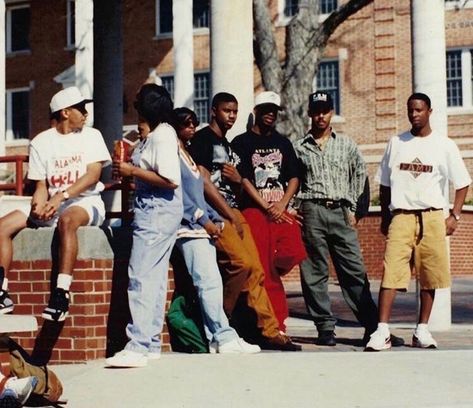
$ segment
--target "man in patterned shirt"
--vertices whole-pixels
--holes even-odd
[[[311,128],[305,136],[296,141],[294,146],[302,168],[300,191],[298,197],[301,202],[299,209],[303,219],[303,238],[309,257],[300,265],[302,289],[307,308],[318,330],[317,345],[335,346],[336,342],[334,333],[336,320],[331,311],[328,288],[329,272],[328,256],[331,256],[344,298],[358,320],[365,329],[365,341],[377,326],[377,308],[372,298],[355,227],[358,220],[355,216],[358,199],[363,192],[366,176],[366,165],[354,141],[347,136],[335,133],[330,126],[331,118],[334,113],[332,97],[328,94],[320,91],[309,95],[308,115],[311,119]]]

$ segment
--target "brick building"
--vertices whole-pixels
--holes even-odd
[[[405,102],[412,89],[411,20],[411,0],[375,1],[344,22],[333,35],[325,52],[316,80],[317,88],[331,91],[338,107],[333,127],[354,137],[363,152],[372,177],[389,137],[406,129],[408,124],[405,112]],[[75,0],[5,0],[6,78],[6,119],[5,148],[7,154],[25,152],[28,139],[48,125],[48,105],[51,95],[63,87],[74,83],[74,66],[76,47],[74,24]],[[172,93],[174,84],[174,73],[171,0],[123,0],[124,108],[124,125],[133,125],[135,121],[133,109],[129,108],[137,88],[154,70]],[[459,145],[469,168],[473,171],[473,93],[472,76],[473,28],[473,1],[445,0],[445,6],[447,55],[448,133]],[[210,71],[209,0],[194,0],[193,20],[194,24],[194,88],[195,108],[202,121],[206,121],[212,90]],[[274,22],[279,43],[284,42],[285,28],[292,15],[297,12],[298,0],[268,0]],[[321,13],[329,13],[337,7],[337,0],[320,0]],[[255,67],[254,87],[257,92],[261,87],[260,75]],[[374,197],[378,188],[372,182]]]

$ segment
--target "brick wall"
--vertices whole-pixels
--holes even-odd
[[[127,341],[125,327],[129,320],[127,293],[128,276],[127,271],[131,239],[130,230],[123,230],[110,232],[91,227],[79,229],[79,258],[75,265],[73,282],[71,288],[70,316],[62,324],[43,320],[41,314],[49,299],[50,288],[57,275],[57,249],[52,230],[48,228],[36,230],[25,229],[14,239],[14,251],[15,257],[9,275],[9,291],[15,304],[15,314],[24,314],[36,316],[39,326],[38,332],[23,333],[14,338],[23,347],[32,354],[34,361],[41,363],[68,363],[88,361],[112,355],[123,348]],[[166,307],[168,307],[174,287],[173,271],[170,270]],[[166,326],[162,334],[163,350],[170,351],[169,337]],[[31,259],[23,260],[25,253],[29,253]]]
[[[380,222],[381,220],[379,212],[370,212],[370,214],[359,223],[358,230],[359,240],[363,257],[367,270],[370,279],[381,279],[383,268],[383,258],[385,246],[385,239],[380,230]],[[450,240],[451,276],[468,275],[473,275],[473,242],[471,238],[471,232],[473,228],[473,211],[469,210],[463,212],[461,220],[457,229]],[[296,282],[300,281],[299,270],[297,267],[284,277],[284,281],[289,282]],[[333,267],[331,265],[331,277],[336,278]]]

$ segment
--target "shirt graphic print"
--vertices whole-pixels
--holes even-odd
[[[282,163],[283,155],[279,149],[258,149],[251,155],[251,160],[254,171],[255,186],[264,200],[268,202],[276,202],[281,200],[284,195],[284,185],[278,180],[282,169]]]

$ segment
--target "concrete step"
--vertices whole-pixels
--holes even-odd
[[[38,328],[36,317],[28,315],[0,315],[0,337],[2,334],[23,332],[36,331]]]

